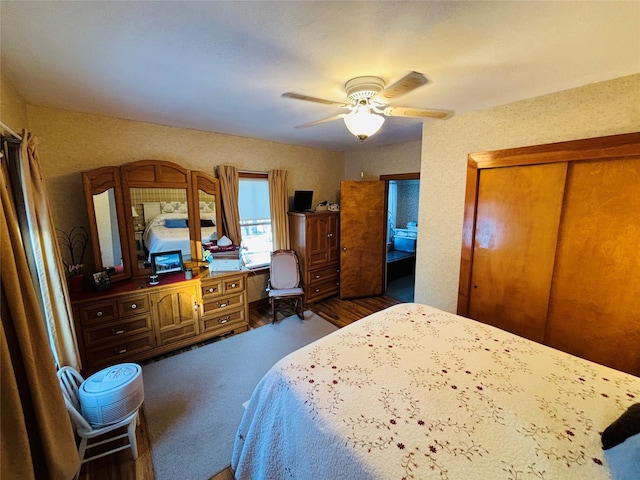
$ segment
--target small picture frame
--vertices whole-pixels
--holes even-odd
[[[107,290],[111,288],[111,283],[109,274],[108,270],[104,270],[93,273],[93,277],[94,287],[96,291],[100,291]]]
[[[176,251],[160,252],[152,253],[150,257],[152,275],[160,275],[177,272],[182,272],[184,269],[181,250]]]

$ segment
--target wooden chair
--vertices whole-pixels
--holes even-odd
[[[272,322],[274,322],[276,317],[276,301],[283,300],[291,300],[295,302],[296,312],[301,319],[304,319],[305,301],[305,296],[301,281],[299,263],[296,252],[292,250],[284,250],[280,249],[273,252],[271,256],[270,275],[267,289],[272,312]]]
[[[83,464],[92,460],[126,449],[131,448],[133,460],[137,459],[138,453],[135,430],[138,422],[138,409],[121,421],[99,428],[94,427],[82,416],[79,395],[79,388],[85,379],[74,369],[66,366],[58,370],[58,376],[67,409],[77,434],[81,439],[78,450],[81,463],[73,480],[78,478]],[[84,458],[89,449],[108,444],[116,441],[118,446],[107,451],[94,455]],[[120,427],[126,427],[126,433],[115,435]],[[90,443],[89,442],[97,437],[106,437],[101,440]],[[121,445],[121,439],[128,437],[128,443]]]

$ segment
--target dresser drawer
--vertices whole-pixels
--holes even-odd
[[[210,333],[220,329],[237,325],[246,325],[246,321],[244,317],[244,310],[242,307],[241,309],[226,313],[227,314],[216,316],[212,316],[202,319],[202,333]]]
[[[206,300],[207,298],[216,297],[222,293],[222,289],[223,287],[221,278],[216,280],[208,280],[201,285],[202,298]]]
[[[339,293],[339,277],[334,281],[322,283],[316,283],[308,287],[306,301],[311,302],[331,296]]]
[[[310,271],[309,272],[308,284],[311,286],[316,285],[323,283],[332,282],[332,283],[339,282],[339,265],[332,266]]]
[[[143,313],[148,313],[150,309],[149,306],[149,299],[148,295],[140,295],[117,300],[118,308],[118,312],[120,316],[126,316],[137,315]]]
[[[148,334],[128,338],[112,344],[97,348],[87,348],[86,353],[89,368],[96,369],[103,365],[120,363],[125,360],[129,360],[136,355],[152,350],[155,346],[154,335]]]
[[[203,299],[202,311],[204,316],[215,315],[222,315],[229,310],[239,307],[243,305],[243,293],[238,294],[222,295],[214,299]]]
[[[152,332],[151,318],[148,314],[144,316],[117,321],[83,329],[85,345],[86,348],[93,348],[107,343],[111,343],[115,341],[121,341],[137,335]]]
[[[223,279],[222,283],[223,289],[223,294],[239,293],[244,291],[244,278],[242,275],[237,277],[232,277]]]
[[[98,302],[85,305],[78,306],[78,312],[80,317],[80,321],[84,327],[100,323],[111,321],[118,318],[118,311],[116,302],[113,300],[108,301]]]

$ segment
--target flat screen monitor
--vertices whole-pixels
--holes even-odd
[[[312,206],[313,191],[302,191],[296,190],[294,193],[294,198],[293,211],[298,212],[310,211]]]

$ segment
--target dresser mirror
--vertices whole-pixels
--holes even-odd
[[[199,235],[196,241],[195,247],[198,252],[198,261],[203,258],[202,250],[204,245],[210,244],[222,236],[222,225],[221,208],[215,199],[220,198],[219,185],[217,179],[199,172],[192,172],[192,185],[195,192],[197,192],[198,203],[198,207],[195,211],[196,222],[199,222]]]
[[[96,269],[109,268],[112,281],[151,274],[150,256],[154,253],[180,250],[186,265],[195,264],[203,259],[202,243],[209,243],[223,234],[222,230],[219,188],[217,179],[202,172],[188,170],[176,164],[164,161],[143,160],[118,167],[106,167],[83,173],[83,177]]]
[[[132,272],[132,268],[129,256],[129,245],[127,241],[127,237],[124,233],[126,229],[120,172],[118,167],[104,167],[88,172],[84,172],[82,175],[89,220],[89,230],[93,248],[95,270],[108,270],[112,281],[116,281],[129,278]]]

